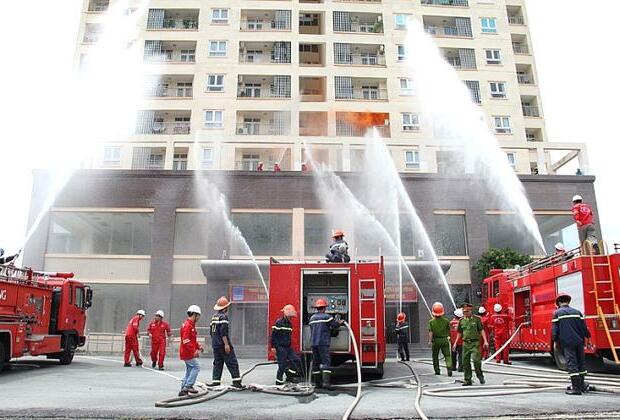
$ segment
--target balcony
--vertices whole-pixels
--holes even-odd
[[[309,111],[303,111],[299,113],[299,136],[328,136],[328,116],[327,112]]]
[[[469,7],[468,0],[421,0],[421,5],[439,6],[462,7]]]
[[[475,49],[459,48],[441,48],[445,60],[455,68],[461,70],[475,70],[477,67],[475,53]]]
[[[336,135],[348,137],[364,137],[371,129],[376,128],[382,138],[390,138],[390,130],[389,128],[390,122],[388,113],[354,112],[336,112]]]
[[[543,138],[542,129],[536,129],[526,128],[526,140],[529,142],[542,142]]]
[[[459,37],[472,38],[471,18],[431,16],[424,16],[423,19],[424,28],[427,33],[435,37]]]
[[[300,66],[311,67],[325,67],[325,44],[305,43],[299,43],[299,60]]]
[[[291,10],[241,10],[240,30],[243,31],[255,32],[284,31],[291,31]]]
[[[189,148],[175,148],[173,158],[172,170],[183,171],[188,169],[188,158]]]
[[[335,83],[336,89],[335,96],[335,100],[353,100],[376,101],[387,101],[388,99],[386,79],[366,78],[353,78],[345,76],[335,76]]]
[[[243,41],[239,43],[239,63],[246,64],[291,64],[291,43],[282,41],[272,42],[245,42]]]
[[[148,30],[160,30],[191,31],[198,30],[199,16],[199,9],[150,9],[148,14],[147,25]]]
[[[526,85],[531,85],[535,84],[533,73],[531,65],[522,65],[518,64],[516,68],[518,83]]]
[[[299,34],[303,34],[318,35],[324,33],[324,17],[323,13],[315,12],[299,12]]]
[[[340,145],[329,147],[330,146],[308,145],[308,149],[303,149],[302,154],[302,171],[312,170],[312,163],[318,167],[325,166],[334,171],[343,171],[343,157],[342,148]]]
[[[385,66],[386,62],[384,52],[384,45],[370,44],[360,44],[334,43],[334,64],[339,65],[362,66]]]
[[[196,41],[173,41],[145,40],[144,60],[145,62],[154,63],[195,63],[196,51]]]
[[[264,76],[260,75],[238,75],[238,87],[237,98],[242,99],[291,99],[291,77],[287,75]]]
[[[236,135],[249,135],[260,136],[264,135],[269,136],[282,136],[290,134],[290,111],[237,111]]]
[[[132,165],[132,169],[145,170],[160,170],[165,168],[165,161],[166,147],[134,147],[133,152]]]
[[[382,15],[374,13],[358,13],[339,11],[333,11],[333,31],[336,32],[359,33],[384,33]]]
[[[291,160],[292,153],[290,147],[284,147],[282,148],[239,148],[235,150],[235,169],[245,171],[292,171]]]
[[[300,98],[301,102],[324,102],[326,99],[326,77],[299,77],[299,88]]]
[[[506,6],[508,20],[509,24],[514,25],[525,25],[525,21],[522,8],[521,6]]]
[[[521,101],[523,113],[524,117],[541,117],[537,98],[534,96],[521,96]]]
[[[88,12],[99,13],[106,12],[109,6],[109,0],[89,0],[88,5]]]
[[[138,113],[135,132],[139,135],[189,135],[191,130],[191,111],[178,111],[174,110],[166,111],[161,111],[145,110]]]
[[[155,98],[162,99],[166,98],[175,99],[189,99],[193,97],[193,75],[162,75],[160,76],[154,76],[147,78],[145,85],[144,96],[148,98]]]
[[[513,34],[511,35],[513,50],[515,54],[528,55],[530,54],[530,51],[527,38],[525,35],[519,35]]]

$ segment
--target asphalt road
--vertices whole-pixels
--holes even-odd
[[[217,399],[196,405],[179,408],[155,408],[155,402],[176,395],[185,366],[177,359],[167,361],[167,370],[163,372],[138,367],[124,368],[119,358],[108,356],[77,356],[70,366],[59,366],[57,362],[34,358],[14,362],[10,370],[0,374],[0,418],[158,418],[331,419],[341,418],[353,399],[354,391],[341,391],[320,392],[310,397],[275,396],[248,391],[231,392]],[[442,419],[465,418],[469,419],[500,418],[590,418],[604,419],[620,418],[620,395],[594,394],[568,397],[561,390],[541,393],[496,397],[478,397],[444,398],[423,396],[422,407],[428,417]],[[364,388],[364,394],[352,418],[415,418],[414,401],[416,388]],[[431,366],[414,362],[412,366],[421,377],[422,384],[446,383],[438,386],[448,387],[454,379],[462,379],[461,373],[452,378],[433,375]],[[246,377],[244,383],[274,384],[276,366],[262,366]],[[406,367],[392,361],[386,365],[385,377],[399,377],[410,374]],[[501,374],[487,373],[487,386],[502,384],[503,380],[516,377]],[[211,359],[203,358],[199,380],[205,382],[210,379]],[[530,366],[551,367],[545,361],[534,359],[515,363]],[[240,360],[242,371],[262,360]],[[223,379],[225,383],[231,379],[226,370]]]

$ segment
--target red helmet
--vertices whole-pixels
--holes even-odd
[[[406,314],[402,312],[399,312],[397,316],[397,321],[402,322],[406,320]]]
[[[217,311],[227,308],[231,304],[227,298],[223,296],[219,298],[214,306],[214,310],[219,310]]]
[[[281,310],[284,314],[285,316],[289,317],[293,317],[297,316],[297,313],[295,307],[291,304],[286,304]]]
[[[332,238],[340,237],[345,235],[344,231],[343,231],[340,229],[336,229],[332,231]]]
[[[445,313],[443,304],[439,302],[435,302],[432,306],[432,315],[437,317],[445,315],[443,314]]]
[[[328,306],[326,299],[320,298],[316,300],[314,306],[312,307],[319,308],[324,308]]]

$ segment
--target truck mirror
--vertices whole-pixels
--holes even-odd
[[[87,309],[91,307],[92,305],[93,292],[91,288],[90,287],[86,287],[86,293],[85,308]]]

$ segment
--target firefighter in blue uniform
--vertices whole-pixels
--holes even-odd
[[[276,378],[276,385],[281,385],[285,384],[284,375],[286,371],[286,381],[294,383],[299,383],[297,377],[299,376],[301,360],[291,347],[291,337],[293,330],[290,318],[295,317],[297,314],[294,306],[290,304],[286,304],[282,310],[283,316],[277,319],[272,327],[271,340],[271,346],[275,349],[278,366]]]
[[[571,381],[571,387],[566,390],[566,393],[572,395],[580,395],[588,390],[589,385],[585,381],[585,376],[587,372],[585,368],[585,361],[584,346],[589,344],[591,335],[585,323],[585,317],[580,311],[570,306],[571,296],[564,294],[560,294],[556,299],[556,304],[558,308],[553,315],[552,326],[552,338],[554,342],[554,351],[562,351],[566,360],[567,368]]]
[[[394,331],[397,335],[398,350],[398,354],[401,361],[409,361],[410,359],[408,343],[409,343],[409,325],[406,319],[406,314],[402,312],[397,315],[397,319]]]
[[[348,254],[348,243],[344,239],[345,233],[341,230],[334,230],[332,234],[333,242],[330,247],[329,251],[326,255],[326,262],[335,263],[350,263],[350,257]]]
[[[217,301],[214,307],[216,313],[212,316],[210,326],[210,333],[212,341],[213,358],[214,356],[213,364],[212,381],[208,386],[219,386],[221,383],[221,379],[224,363],[231,374],[233,387],[238,388],[242,388],[239,366],[234,350],[230,341],[229,332],[229,321],[227,315],[228,308],[231,304],[226,297],[222,296]]]
[[[311,317],[309,323],[311,330],[312,368],[312,376],[316,387],[331,388],[331,361],[330,348],[332,333],[338,329],[342,321],[337,320],[332,316],[326,312],[327,303],[325,299],[320,298],[315,301],[314,307],[318,310]]]

